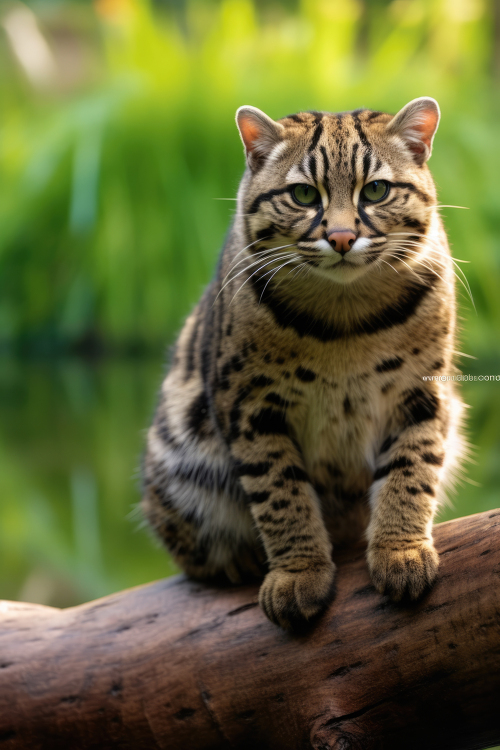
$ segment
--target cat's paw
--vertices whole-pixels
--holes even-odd
[[[410,546],[399,548],[389,545],[373,544],[368,547],[367,559],[372,581],[378,592],[387,594],[395,601],[399,601],[404,597],[413,600],[417,599],[429,588],[436,578],[439,562],[438,554],[432,544],[428,542],[421,542]]]
[[[274,569],[267,574],[259,592],[259,602],[267,617],[274,623],[286,629],[295,630],[301,629],[312,619],[323,612],[334,596],[334,584],[335,566],[331,560],[319,563],[313,563],[308,567],[302,570],[292,570]]]

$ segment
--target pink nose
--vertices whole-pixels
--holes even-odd
[[[328,240],[335,251],[344,254],[350,250],[356,239],[356,235],[350,230],[335,230],[328,235]]]

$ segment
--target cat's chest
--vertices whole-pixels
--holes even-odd
[[[303,388],[289,414],[289,423],[294,437],[300,446],[305,465],[311,476],[320,475],[324,472],[323,468],[328,463],[330,473],[337,471],[341,475],[374,470],[375,460],[387,423],[387,415],[378,384],[364,372],[351,373],[331,371],[327,377],[318,375],[314,382]]]

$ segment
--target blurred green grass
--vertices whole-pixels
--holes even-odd
[[[128,513],[139,498],[135,474],[162,373],[163,352],[210,277],[234,209],[233,199],[244,167],[242,149],[234,122],[235,109],[251,103],[276,118],[301,109],[340,111],[364,106],[393,112],[418,95],[434,96],[443,113],[431,163],[441,203],[468,207],[442,209],[454,256],[470,262],[462,266],[472,289],[477,313],[460,285],[461,351],[477,359],[460,359],[464,373],[500,375],[498,336],[500,317],[500,266],[498,194],[499,40],[495,38],[494,3],[486,0],[334,0],[254,3],[249,0],[202,0],[152,4],[138,0],[97,0],[93,2],[5,2],[1,8],[0,149],[0,595],[60,604],[74,603],[170,573],[169,559],[153,546]],[[499,383],[465,383],[463,390],[470,409],[470,438],[476,447],[476,463],[467,470],[474,484],[464,484],[441,519],[497,507],[500,399]],[[32,71],[26,59],[26,41],[46,43],[45,63]]]

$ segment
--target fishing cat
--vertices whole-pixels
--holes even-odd
[[[332,545],[346,544],[366,535],[368,567],[375,587],[395,599],[419,597],[435,578],[439,560],[432,541],[432,521],[443,483],[459,456],[461,402],[446,378],[427,378],[451,372],[455,322],[454,275],[446,238],[436,205],[436,190],[427,164],[440,115],[437,103],[431,97],[412,100],[396,116],[366,109],[343,113],[301,112],[275,121],[253,106],[240,107],[236,117],[248,163],[238,192],[237,211],[214,278],[180,333],[148,440],[144,466],[143,512],[181,567],[195,578],[225,576],[235,583],[251,575],[265,576],[258,596],[265,614],[274,622],[288,629],[303,624],[322,612],[332,598],[335,567],[331,559]]]

